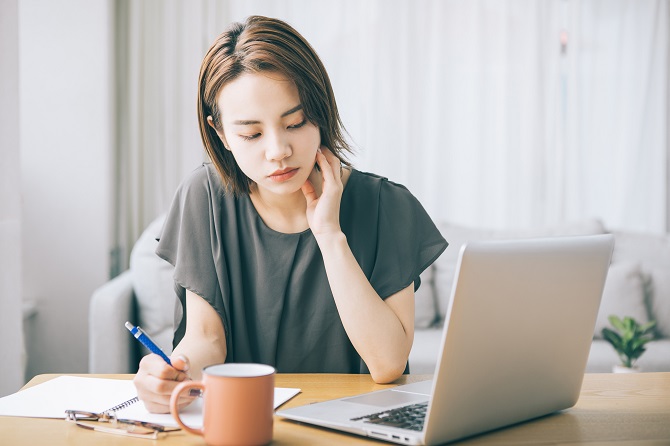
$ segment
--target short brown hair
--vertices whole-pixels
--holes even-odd
[[[199,77],[198,110],[200,132],[206,151],[220,174],[226,187],[235,195],[248,194],[253,183],[239,168],[231,152],[226,149],[216,132],[206,121],[210,115],[217,130],[222,131],[221,114],[216,101],[221,90],[226,84],[243,74],[270,71],[281,73],[296,85],[305,117],[319,128],[322,145],[326,146],[346,165],[351,165],[344,155],[353,151],[344,138],[344,127],[340,118],[331,84],[325,68],[313,48],[296,30],[281,20],[259,16],[251,16],[243,23],[234,23],[216,39],[203,59]]]

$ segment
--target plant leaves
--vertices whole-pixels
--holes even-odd
[[[656,325],[656,321],[651,321],[647,323],[640,326],[639,330],[644,334],[650,333],[654,329]]]
[[[609,315],[608,319],[611,325],[616,329],[622,333],[625,329],[623,321],[617,316],[615,315]]]
[[[604,339],[606,340],[619,352],[623,351],[623,345],[621,337],[617,333],[612,330],[608,328],[603,328],[601,333]]]
[[[655,320],[641,325],[632,317],[626,316],[622,319],[615,315],[610,315],[608,319],[616,331],[604,327],[601,332],[604,339],[608,341],[614,348],[619,356],[624,366],[629,367],[646,351],[645,344],[655,339],[652,331],[656,324]]]

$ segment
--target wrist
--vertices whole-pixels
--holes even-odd
[[[338,231],[332,232],[318,234],[314,234],[317,243],[322,251],[344,246],[348,246],[346,236],[342,231]]]

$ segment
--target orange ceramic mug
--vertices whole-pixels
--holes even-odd
[[[275,369],[269,365],[228,363],[214,365],[203,368],[203,381],[186,381],[179,384],[173,391],[170,402],[170,410],[177,423],[188,432],[203,436],[207,444],[211,446],[238,445],[264,445],[272,441],[274,398],[274,385]],[[177,403],[180,393],[190,389],[199,389],[203,391],[203,429],[196,429],[185,425],[180,418]]]

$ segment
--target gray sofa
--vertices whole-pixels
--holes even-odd
[[[147,353],[125,328],[123,323],[130,321],[146,330],[163,350],[170,353],[175,318],[180,318],[180,308],[174,296],[172,276],[172,266],[155,256],[156,236],[161,229],[163,218],[159,218],[149,225],[135,245],[131,254],[129,270],[98,288],[91,298],[89,314],[89,373],[135,373],[140,357]],[[609,372],[618,359],[613,349],[599,337],[600,329],[607,323],[606,318],[608,314],[630,315],[643,322],[654,317],[658,322],[658,339],[649,344],[647,351],[638,362],[644,371],[670,371],[670,239],[666,236],[656,236],[619,232],[614,232],[616,243],[612,266],[609,273],[587,370],[591,372]],[[410,355],[410,368],[412,373],[432,373],[435,366],[442,325],[450,294],[457,257],[461,245],[469,240],[599,233],[606,231],[598,220],[533,231],[496,231],[458,226],[440,222],[438,226],[450,245],[442,256],[422,274],[422,285],[416,295],[416,326],[414,346]]]
[[[642,371],[670,371],[670,237],[619,231],[607,231],[598,220],[590,220],[555,227],[524,231],[500,231],[460,226],[443,222],[438,224],[440,231],[451,244],[445,252],[422,276],[422,285],[416,296],[416,326],[414,343],[410,358],[411,373],[432,373],[436,363],[443,323],[449,301],[457,257],[461,247],[466,241],[569,235],[583,235],[610,232],[615,236],[615,245],[612,262],[607,278],[587,366],[587,372],[611,372],[614,365],[620,363],[616,352],[600,335],[602,328],[609,325],[607,318],[610,314],[635,317],[641,323],[653,319],[657,321],[657,339],[647,344],[647,350],[637,362]],[[569,330],[569,320],[565,327]]]
[[[172,342],[175,318],[181,315],[174,313],[181,308],[177,304],[172,275],[174,267],[154,254],[158,243],[155,239],[162,227],[164,216],[160,216],[148,226],[135,244],[130,257],[130,268],[123,273],[95,290],[91,298],[89,310],[89,373],[136,373],[139,361],[148,351],[135,340],[123,324],[127,321],[142,327],[163,351],[169,355],[172,351]]]

